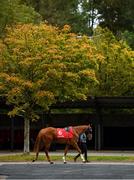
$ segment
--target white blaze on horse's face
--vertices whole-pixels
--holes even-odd
[[[92,140],[92,134],[87,134],[87,136],[88,140]]]

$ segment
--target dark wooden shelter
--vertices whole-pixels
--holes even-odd
[[[134,149],[134,142],[130,140],[133,136],[134,128],[134,97],[90,97],[85,101],[70,101],[62,103],[58,103],[51,106],[49,112],[41,112],[40,116],[41,120],[37,122],[31,123],[31,144],[35,137],[38,130],[44,127],[48,124],[57,127],[63,127],[73,125],[92,123],[94,136],[93,140],[91,143],[93,149],[97,150],[114,148],[117,149]],[[2,98],[0,101],[0,144],[0,149],[4,148],[9,142],[8,148],[13,149],[23,148],[23,129],[24,127],[23,118],[18,117],[10,119],[6,114],[10,107],[6,105]],[[72,113],[72,110],[74,110],[79,108],[79,112],[77,111]],[[58,109],[58,113],[54,111]],[[126,134],[127,139],[124,140]]]
[[[91,108],[95,111],[93,117],[91,113],[87,114],[86,120],[85,122],[84,119],[81,119],[81,122],[78,123],[86,123],[86,121],[87,121],[91,122],[94,126],[94,133],[95,131],[94,138],[94,147],[96,150],[100,150],[103,148],[104,138],[104,127],[134,127],[134,97],[90,97],[85,101],[78,101],[70,102],[70,101],[62,103],[58,103],[52,106],[51,105],[51,109],[64,109],[69,108],[73,109],[78,108],[83,109],[87,108]],[[114,130],[112,133],[114,134]]]

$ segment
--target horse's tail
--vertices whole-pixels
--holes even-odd
[[[33,148],[34,152],[36,152],[36,157],[33,161],[33,162],[38,159],[39,149],[40,151],[40,145],[41,139],[40,132],[37,136],[34,146],[34,150]]]
[[[36,152],[37,152],[37,148],[39,148],[40,142],[40,138],[39,133],[38,135],[35,142],[33,151]]]

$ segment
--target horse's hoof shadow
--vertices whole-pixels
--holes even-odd
[[[33,162],[35,162],[34,158],[32,161]]]
[[[67,164],[67,162],[64,162],[64,164]]]
[[[86,161],[83,161],[83,163],[86,163]]]
[[[51,160],[50,164],[54,164],[53,160],[52,162]]]

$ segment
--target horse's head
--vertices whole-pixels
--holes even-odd
[[[90,124],[89,124],[85,132],[85,133],[87,136],[88,140],[92,140],[92,128]]]

